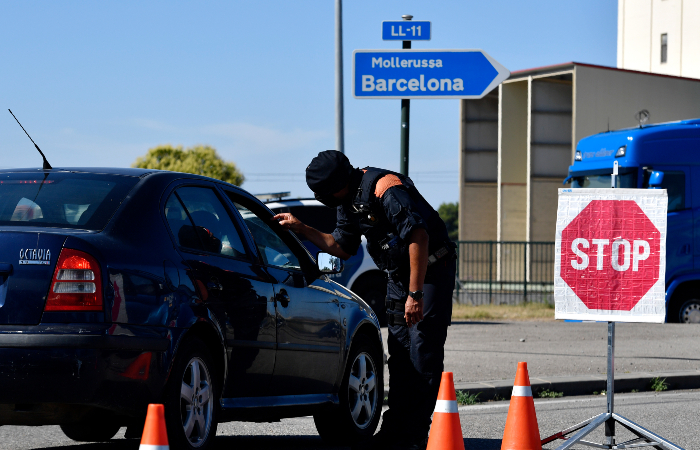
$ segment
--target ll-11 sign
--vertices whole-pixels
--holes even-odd
[[[665,268],[667,220],[667,190],[611,189],[560,189],[556,228],[554,288],[556,319],[570,319],[621,322],[664,322],[666,313],[665,304]]]
[[[415,41],[427,41],[431,39],[431,21],[384,21],[382,24],[382,40]]]
[[[353,93],[355,98],[451,98],[474,99],[481,98],[510,76],[510,72],[482,50],[356,50],[353,54]]]

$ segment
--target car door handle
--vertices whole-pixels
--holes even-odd
[[[276,300],[280,302],[282,306],[286,308],[290,302],[290,298],[288,294],[285,289],[281,289],[277,294],[276,296]]]

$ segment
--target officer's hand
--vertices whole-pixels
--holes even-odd
[[[423,320],[423,299],[416,301],[409,295],[405,304],[405,318],[408,326],[410,327],[415,324]]]
[[[280,225],[286,229],[289,229],[295,232],[301,232],[304,225],[301,221],[291,214],[289,213],[282,213],[274,216],[271,220],[277,221]]]

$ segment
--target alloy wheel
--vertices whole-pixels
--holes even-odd
[[[180,413],[185,436],[192,447],[199,447],[204,444],[211,428],[214,407],[210,374],[202,359],[194,356],[189,362],[184,372],[180,393]]]
[[[353,421],[358,428],[363,429],[369,426],[376,412],[377,406],[378,393],[376,387],[376,367],[370,355],[363,352],[358,354],[352,364],[348,382],[348,404]]]

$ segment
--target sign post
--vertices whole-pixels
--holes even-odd
[[[400,143],[400,173],[405,176],[408,176],[409,164],[409,136],[410,114],[410,99],[401,99],[401,120]],[[405,50],[407,49],[411,49],[411,40],[403,40],[402,48]],[[413,16],[409,15],[403,15],[402,18],[406,21],[410,21]],[[407,33],[401,33],[401,25],[398,25],[398,35]],[[386,37],[385,26],[383,26],[383,38],[386,39]],[[391,30],[393,35],[394,30],[392,25]],[[430,35],[428,31],[428,40]],[[420,36],[420,28],[418,28]]]
[[[408,175],[410,117],[410,98],[448,99],[480,99],[510,76],[510,72],[483,51],[479,50],[411,50],[411,41],[426,41],[431,39],[432,27],[430,21],[412,21],[413,15],[403,15],[403,21],[385,21],[382,25],[382,40],[394,41],[403,40],[402,50],[356,50],[353,54],[353,94],[355,98],[393,99],[401,99],[401,142],[400,171],[403,175]]]
[[[665,275],[667,194],[665,190],[618,189],[560,189],[556,229],[554,286],[555,294],[555,319],[608,321],[607,398],[607,411],[542,440],[543,445],[558,439],[566,440],[557,450],[569,449],[577,443],[607,449],[649,446],[671,450],[683,449],[614,412],[614,374],[615,322],[663,323],[665,319]],[[621,443],[615,443],[615,430],[616,422],[633,433],[637,438]],[[601,424],[605,429],[605,443],[599,444],[582,440]],[[616,166],[611,181],[614,188],[617,171]]]

